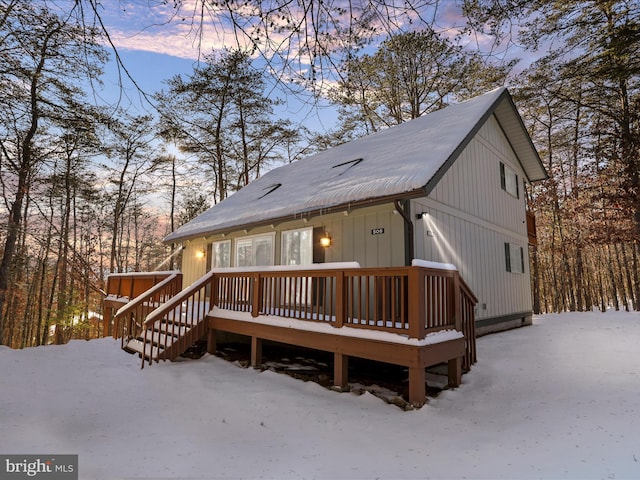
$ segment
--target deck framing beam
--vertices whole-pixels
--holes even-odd
[[[419,346],[401,343],[389,342],[342,335],[338,333],[334,334],[300,330],[248,321],[226,318],[219,316],[208,316],[209,337],[217,330],[243,335],[251,338],[251,366],[258,366],[261,362],[261,339],[326,351],[334,353],[334,385],[344,387],[348,381],[348,357],[352,356],[409,367],[409,401],[415,405],[422,405],[426,402],[425,367],[447,362],[449,372],[448,376],[450,387],[460,386],[461,368],[461,359],[465,352],[464,338],[458,338],[438,343]]]

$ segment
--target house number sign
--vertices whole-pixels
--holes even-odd
[[[371,230],[371,234],[373,235],[377,235],[384,234],[384,228],[379,227]]]

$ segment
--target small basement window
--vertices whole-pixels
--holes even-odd
[[[505,254],[506,268],[507,272],[518,273],[525,273],[524,256],[524,249],[518,245],[509,243],[504,243]]]
[[[519,185],[518,176],[513,169],[506,165],[502,162],[500,162],[501,188],[507,192],[514,197],[519,199]]]

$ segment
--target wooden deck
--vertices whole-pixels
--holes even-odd
[[[175,271],[155,274],[153,287],[148,285],[148,278],[141,274],[109,276],[107,299],[105,303],[105,321],[115,320],[112,330],[114,336],[123,338],[123,346],[140,353],[143,362],[164,359],[173,359],[200,338],[207,338],[209,352],[216,353],[216,330],[248,336],[251,341],[251,364],[261,364],[262,341],[267,340],[327,351],[334,354],[334,385],[347,385],[348,358],[352,356],[405,366],[409,372],[409,401],[415,404],[425,403],[425,367],[446,362],[450,386],[460,385],[462,370],[467,371],[476,360],[474,318],[475,297],[456,271],[415,266],[383,268],[268,268],[257,270],[228,269],[210,272],[192,285],[181,291],[181,275]],[[135,295],[143,284],[149,289]]]

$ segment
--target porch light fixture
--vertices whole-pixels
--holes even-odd
[[[195,257],[198,259],[203,259],[205,256],[205,252],[203,250],[199,250],[195,252]]]
[[[326,231],[320,239],[320,245],[325,248],[330,247],[332,243],[332,239],[331,238],[327,232]]]
[[[416,214],[416,219],[419,220],[429,215],[427,211],[423,211],[423,212]]]

